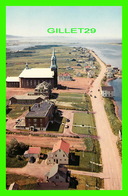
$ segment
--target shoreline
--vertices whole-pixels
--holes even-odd
[[[114,99],[113,97],[112,101],[115,107],[115,112],[116,116],[120,121],[121,123],[122,121],[119,116],[119,109],[118,105]],[[107,79],[105,83],[105,85],[108,85],[108,82],[111,81],[118,79],[118,77],[114,77],[114,78]]]

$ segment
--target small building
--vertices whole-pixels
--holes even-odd
[[[60,74],[59,77],[59,81],[73,81],[73,80],[72,76],[68,73],[62,73],[64,74]]]
[[[33,104],[43,102],[41,101],[45,100],[46,97],[42,95],[38,96],[40,95],[31,95],[31,96],[26,94],[24,95],[18,95],[14,96],[9,99],[9,104],[26,104],[24,105],[29,104]]]
[[[107,78],[113,78],[114,76],[113,72],[107,72],[106,75]]]
[[[25,122],[26,128],[29,128],[31,130],[35,129],[40,130],[46,130],[48,126],[49,122],[53,120],[55,109],[55,104],[53,102],[47,101],[42,101],[44,102],[34,104],[33,106],[29,108],[29,111],[25,117]]]
[[[28,158],[33,157],[36,159],[40,157],[41,149],[40,147],[29,147],[29,148],[26,152],[25,150],[24,157]]]
[[[7,87],[12,87],[17,88],[15,87],[19,88],[20,84],[20,82],[19,77],[7,77],[6,79],[6,83]]]
[[[54,144],[52,152],[51,151],[48,155],[47,162],[49,164],[55,163],[60,164],[68,164],[69,162],[69,149],[70,145],[65,141],[62,139],[60,140],[55,144]]]
[[[114,90],[112,86],[102,86],[101,89],[101,93],[103,97],[108,97],[112,98],[114,95]]]
[[[89,78],[94,78],[95,74],[96,73],[92,70],[90,70],[90,72],[89,70],[87,74]]]
[[[62,165],[55,164],[46,175],[47,179],[48,182],[59,183],[69,183],[70,181],[70,173],[67,169],[67,168]]]
[[[41,83],[36,86],[34,93],[36,95],[43,95],[48,97],[49,99],[51,95],[52,90],[51,92],[52,87],[51,84],[45,81]]]
[[[113,72],[114,74],[118,73],[119,69],[118,67],[113,67]]]
[[[106,67],[111,67],[111,65],[109,64],[107,64]]]

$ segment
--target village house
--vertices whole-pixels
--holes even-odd
[[[91,71],[88,71],[87,75],[89,78],[93,78],[95,76],[95,72],[93,70],[89,70]]]
[[[62,73],[64,74],[60,74],[59,77],[59,81],[73,81],[73,80],[72,76],[68,73]]]
[[[113,72],[107,72],[106,75],[107,78],[113,78],[114,76]]]
[[[25,117],[25,124],[26,128],[30,129],[31,130],[35,129],[40,130],[46,130],[50,121],[52,121],[54,116],[55,110],[55,104],[49,101],[42,101],[44,102],[34,104],[32,107],[29,107],[29,111]]]
[[[48,97],[49,98],[50,98],[52,90],[51,91],[52,87],[51,84],[45,81],[37,85],[34,91],[34,94],[37,95],[43,95]]]
[[[55,164],[46,175],[47,179],[48,182],[59,183],[68,183],[69,186],[70,178],[70,173],[66,167],[62,165]]]
[[[29,147],[29,148],[26,152],[25,150],[24,157],[28,158],[33,157],[36,159],[40,157],[41,149],[40,147]]]
[[[70,145],[65,141],[62,139],[60,140],[55,144],[54,144],[52,152],[51,151],[48,155],[47,162],[49,164],[55,163],[60,164],[68,164],[69,162],[69,149]]]
[[[101,89],[101,93],[103,97],[108,97],[112,98],[114,95],[114,90],[112,86],[102,86]]]
[[[46,99],[46,97],[42,95],[38,96],[40,95],[36,96],[38,95],[31,95],[31,96],[27,94],[23,94],[25,95],[16,95],[10,98],[9,100],[9,104],[26,104],[24,105],[28,104],[32,104],[39,103]]]

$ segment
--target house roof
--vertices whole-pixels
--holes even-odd
[[[40,154],[41,150],[41,148],[39,147],[29,147],[28,152],[28,154]]]
[[[111,86],[103,86],[101,87],[102,91],[114,91],[113,87]]]
[[[7,77],[6,80],[6,82],[19,82],[19,77]]]
[[[55,144],[54,144],[52,152],[55,152],[60,149],[67,153],[69,153],[69,150],[70,144],[65,141],[62,139],[60,140]]]
[[[45,97],[41,95],[40,96],[38,95],[30,95],[32,96],[25,94],[23,95],[17,95],[10,98],[10,99],[14,98],[18,100],[35,100],[39,98],[43,99],[41,100],[45,99]]]
[[[53,78],[54,76],[54,71],[51,71],[51,68],[25,68],[21,73],[19,76],[19,78]]]
[[[31,111],[28,112],[26,116],[27,117],[45,117],[50,109],[53,105],[53,103],[48,101],[42,101],[44,102],[34,104],[31,108]]]

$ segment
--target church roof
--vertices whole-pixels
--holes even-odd
[[[53,78],[54,76],[54,71],[51,71],[51,68],[31,68],[27,69],[25,68],[19,76],[19,78]]]

